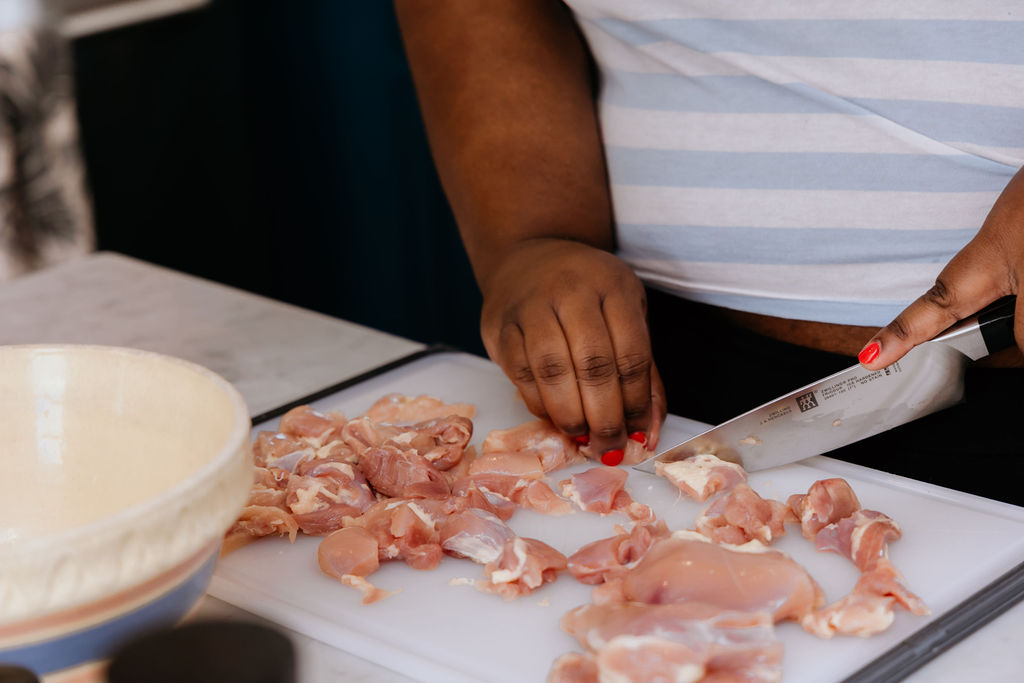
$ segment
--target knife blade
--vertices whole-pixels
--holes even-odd
[[[961,321],[932,340],[916,346],[900,360],[881,370],[871,371],[858,364],[795,390],[717,426],[633,466],[637,470],[654,474],[656,462],[671,462],[706,453],[740,464],[749,472],[787,464],[833,450],[951,406],[963,399],[966,364],[1014,344],[1013,328],[1015,297],[1009,296],[999,300],[976,315]]]

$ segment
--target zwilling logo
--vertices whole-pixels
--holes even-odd
[[[814,408],[818,407],[818,403],[816,399],[813,391],[797,396],[796,399],[798,406],[801,412],[806,412]]]

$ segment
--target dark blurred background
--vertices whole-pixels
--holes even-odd
[[[444,343],[483,355],[478,328],[480,297],[431,160],[390,1],[344,2],[333,0],[214,0],[202,9],[78,38],[73,43],[81,135],[94,207],[99,248],[125,254],[426,343]]]

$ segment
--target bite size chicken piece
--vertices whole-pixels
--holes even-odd
[[[696,518],[696,530],[715,542],[739,545],[755,540],[768,544],[785,534],[785,522],[796,521],[796,517],[788,506],[778,501],[764,499],[745,483],[740,483],[716,500]]]
[[[406,424],[425,421],[455,415],[470,419],[474,417],[476,409],[472,404],[463,403],[451,404],[426,394],[415,397],[394,393],[385,396],[376,401],[363,415],[376,423]]]
[[[394,594],[379,588],[364,578],[379,568],[377,541],[372,534],[360,527],[351,527],[337,530],[323,539],[318,548],[318,563],[322,572],[345,585],[355,588],[363,593],[362,604],[371,604]]]
[[[270,468],[255,466],[254,471],[254,481],[246,505],[268,506],[277,507],[287,511],[285,502],[287,491],[287,486],[290,475],[288,471],[275,468]]]
[[[305,404],[291,409],[282,416],[279,426],[279,431],[284,434],[303,438],[312,445],[319,446],[330,441],[340,438],[341,430],[347,421],[343,414],[332,412],[324,413]]]
[[[850,515],[828,525],[819,530],[815,537],[815,545],[818,550],[835,552],[848,558],[863,572],[871,571],[879,561],[888,558],[888,543],[899,539],[902,533],[898,524],[883,513],[871,510],[858,509]]]
[[[470,508],[476,508],[493,514],[505,522],[509,520],[518,508],[518,504],[503,496],[478,487],[472,480],[465,478],[453,483],[452,497],[446,500],[446,510],[451,513]]]
[[[325,537],[318,546],[318,564],[324,573],[335,578],[348,574],[352,574],[365,577],[379,569],[379,545],[375,536],[363,527],[348,527],[337,530]]]
[[[298,462],[315,457],[316,449],[303,438],[283,433],[264,430],[258,433],[252,445],[255,466],[293,471]]]
[[[789,497],[787,503],[793,511],[800,523],[803,536],[812,541],[819,531],[826,526],[847,517],[860,509],[859,500],[847,482],[839,477],[815,481],[809,489],[807,494],[795,494]]]
[[[346,517],[360,515],[376,502],[376,498],[367,481],[360,470],[345,462],[323,462],[308,470],[308,475],[292,474],[288,481],[285,502],[295,521],[304,533],[312,535],[323,535],[341,528]]]
[[[469,508],[449,515],[439,528],[441,547],[447,554],[470,559],[476,563],[485,565],[500,558],[507,543],[516,538],[516,533],[494,514],[480,509]]]
[[[627,470],[611,467],[595,467],[581,473],[573,474],[570,479],[560,481],[562,495],[575,503],[581,510],[605,515],[615,512],[625,513],[631,520],[645,522],[653,521],[654,515],[649,506],[635,501],[625,489],[628,474]]]
[[[870,637],[888,629],[894,620],[894,607],[898,605],[916,615],[928,615],[930,611],[922,600],[907,589],[903,582],[903,577],[886,558],[875,563],[871,570],[863,573],[851,593],[840,600],[803,618],[800,623],[806,631],[823,638],[830,638],[836,634]]]
[[[819,608],[824,603],[824,594],[808,572],[783,552],[771,549],[756,541],[740,546],[713,543],[697,532],[677,531],[668,538],[657,541],[634,568],[622,579],[621,595],[625,600],[653,604],[676,603],[690,601],[708,602],[724,610],[744,612],[769,612],[776,621],[788,619],[800,620],[803,616]]]
[[[483,453],[471,462],[468,469],[468,476],[488,474],[535,480],[543,479],[545,473],[538,455],[531,451],[492,451]]]
[[[670,532],[662,520],[655,523],[641,523],[634,525],[631,531],[622,530],[617,535],[589,543],[581,547],[568,558],[568,570],[579,582],[590,585],[597,585],[613,579],[621,578],[639,562],[656,540],[669,537]]]
[[[370,447],[360,455],[359,469],[370,483],[374,490],[388,497],[416,497],[441,499],[451,495],[450,485],[442,474],[414,450],[404,450],[391,445],[385,445],[380,447]]]
[[[344,518],[345,528],[362,527],[377,540],[379,561],[401,560],[414,569],[435,569],[441,561],[443,553],[438,527],[447,515],[444,509],[445,501],[422,499],[383,499],[374,504],[361,516]]]
[[[349,421],[341,432],[341,440],[360,457],[370,448],[389,447],[414,451],[438,470],[447,470],[457,465],[462,459],[473,433],[473,425],[469,419],[456,415],[452,415],[415,423],[399,425],[375,422],[364,416]]]
[[[496,430],[489,433],[485,438],[481,448],[481,456],[496,452],[530,452],[535,454],[539,459],[544,472],[551,472],[585,460],[575,442],[569,437],[561,433],[546,419],[528,422],[507,430]]]
[[[496,506],[502,499],[520,507],[529,508],[548,515],[563,515],[572,512],[571,504],[556,494],[545,481],[497,473],[479,473],[473,474],[453,482],[452,491],[454,495],[459,495],[473,487],[485,493]]]
[[[722,460],[711,454],[700,454],[681,460],[667,463],[659,462],[655,464],[656,474],[665,477],[677,488],[692,499],[702,502],[718,492],[728,490],[747,479],[746,473],[740,465]]]
[[[221,550],[222,556],[258,538],[271,535],[288,535],[290,541],[294,541],[299,529],[298,525],[290,513],[276,506],[248,505],[241,512],[238,518],[226,534]]]
[[[544,584],[555,581],[560,572],[567,568],[567,559],[561,552],[537,539],[517,537],[506,542],[498,558],[486,564],[484,568],[485,581],[475,583],[477,589],[485,592],[496,593],[507,601],[512,600],[531,593]]]

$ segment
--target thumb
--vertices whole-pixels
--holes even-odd
[[[859,362],[870,370],[882,369],[897,361],[915,346],[931,339],[958,321],[972,315],[997,299],[1011,293],[1007,283],[1005,259],[988,249],[972,242],[959,252],[940,273],[934,286],[912,303],[883,328],[867,343],[858,356]]]

